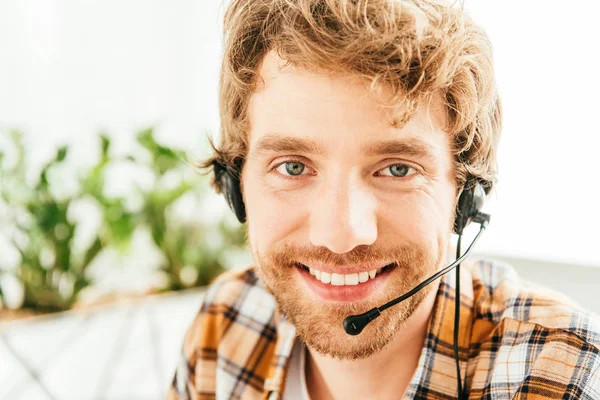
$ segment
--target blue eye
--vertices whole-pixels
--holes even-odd
[[[400,177],[405,177],[413,174],[417,172],[416,171],[415,169],[407,165],[403,164],[394,164],[385,168],[383,171],[389,171],[391,175],[385,174],[383,174],[387,176]]]
[[[277,169],[279,172],[283,172],[279,169],[283,166],[285,166],[285,170],[289,175],[293,176],[297,176],[301,175],[304,171],[306,167],[305,165],[299,162],[293,161],[289,161],[291,162],[285,162],[278,166]]]

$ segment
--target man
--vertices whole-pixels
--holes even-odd
[[[494,80],[490,45],[483,31],[460,9],[434,1],[384,0],[233,0],[225,16],[226,45],[221,80],[221,139],[214,156],[202,166],[214,170],[216,190],[223,191],[241,221],[247,221],[248,238],[256,266],[224,275],[207,290],[201,310],[186,335],[182,354],[169,399],[230,398],[309,399],[488,398],[600,398],[600,338],[598,321],[563,298],[521,282],[510,267],[483,261],[465,261],[461,273],[444,275],[388,309],[361,328],[344,326],[345,318],[370,311],[410,291],[453,261],[453,233],[462,234],[463,217],[485,225],[474,187],[490,191],[495,180],[496,151],[501,128],[501,109]],[[456,291],[460,293],[459,314],[455,312]]]

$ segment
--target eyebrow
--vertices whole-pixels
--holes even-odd
[[[293,137],[271,133],[262,137],[251,151],[250,156],[254,154],[264,154],[289,152],[320,155],[326,155],[325,147],[322,142],[300,137]],[[366,156],[391,155],[404,155],[421,159],[432,163],[436,160],[434,147],[422,140],[414,137],[413,138],[393,139],[369,145],[364,150]]]
[[[296,152],[309,154],[324,155],[325,151],[323,144],[306,138],[284,136],[276,134],[267,134],[258,141],[255,148],[250,152],[253,153],[262,154],[288,152]]]
[[[434,148],[429,143],[417,138],[408,138],[404,139],[393,139],[370,145],[365,149],[365,154],[369,156],[384,155],[393,155],[400,154],[418,158],[431,162],[435,162],[436,158],[434,155],[436,152]]]

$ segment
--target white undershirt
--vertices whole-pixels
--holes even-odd
[[[286,383],[283,395],[283,400],[310,400],[307,388],[305,372],[306,358],[306,354],[307,350],[305,345],[300,340],[296,340],[289,363],[289,367],[287,375]]]

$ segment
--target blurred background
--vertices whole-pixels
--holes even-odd
[[[221,52],[221,23],[225,5],[219,0],[165,2],[154,0],[0,0],[0,361],[0,399],[163,399],[174,370],[184,332],[199,307],[204,286],[225,269],[245,267],[252,262],[245,246],[245,233],[221,198],[208,189],[207,178],[195,173],[192,163],[208,154],[207,135],[215,137],[219,128],[217,94]],[[494,46],[496,74],[504,105],[505,121],[499,155],[500,181],[487,207],[493,221],[476,248],[477,255],[510,261],[522,276],[565,293],[587,308],[600,314],[600,196],[598,172],[600,88],[598,49],[600,4],[586,1],[506,1],[466,0],[465,7],[486,30]]]

